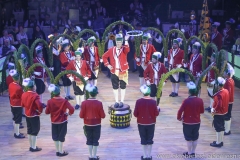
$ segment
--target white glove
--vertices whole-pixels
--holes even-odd
[[[178,63],[177,68],[181,68],[182,66],[183,65],[179,64]]]
[[[41,75],[41,72],[34,72],[34,75],[39,76]]]
[[[215,111],[215,109],[213,108],[211,108],[211,113],[214,113]]]
[[[131,35],[127,34],[125,36],[125,41],[129,41],[128,40],[130,36]]]
[[[71,60],[75,60],[75,56],[73,56],[69,59]]]
[[[184,63],[184,67],[186,68],[188,66],[187,63]]]
[[[168,61],[168,58],[164,58],[164,61]]]
[[[147,86],[150,86],[151,84],[149,80],[146,81]]]
[[[199,73],[197,73],[197,77],[200,77],[201,74]]]
[[[107,66],[111,71],[113,67],[111,65],[107,65]]]
[[[101,57],[100,59],[100,63],[103,63],[103,59]]]
[[[89,78],[88,77],[84,77],[84,79],[86,82]]]
[[[136,58],[136,62],[140,62],[140,58]]]
[[[72,83],[74,80],[74,79],[71,75],[71,77],[69,77],[69,79]]]
[[[54,71],[54,67],[50,67],[49,69],[50,71]]]
[[[164,81],[163,86],[165,86],[166,82],[165,83]]]

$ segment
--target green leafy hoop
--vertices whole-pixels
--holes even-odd
[[[218,53],[218,49],[216,45],[214,43],[210,43],[206,46],[205,51],[204,55],[203,53],[203,58],[204,64],[203,62],[202,68],[205,69],[206,67],[207,58],[209,49],[211,49],[211,47],[214,51],[216,55]]]
[[[23,49],[25,51],[28,57],[28,64],[31,65],[32,65],[33,61],[33,56],[34,55],[30,54],[30,50],[29,49],[25,44],[21,44],[19,48],[18,49],[16,57],[17,55],[17,59],[21,59],[21,54],[23,53]]]
[[[37,67],[41,67],[45,69],[50,79],[50,82],[53,83],[54,81],[54,77],[52,73],[47,66],[40,63],[35,63],[31,66],[30,66],[27,72],[26,77],[30,77],[32,73],[33,73],[35,68]]]
[[[80,74],[75,71],[71,70],[66,70],[61,72],[60,72],[55,78],[53,82],[56,86],[57,85],[61,77],[68,74],[72,74],[79,78],[83,83],[85,87],[86,85],[87,84],[85,80]],[[86,94],[84,95],[86,95],[86,99],[90,98],[89,97],[89,94],[86,90]]]
[[[43,43],[43,44],[47,51],[48,60],[51,67],[53,64],[53,57],[52,50],[50,50],[47,42],[43,39],[36,39],[33,43],[30,48],[30,53],[32,57],[34,57],[35,49],[36,45],[39,43]]]
[[[176,32],[177,33],[180,35],[181,35],[183,44],[184,46],[184,59],[187,60],[188,58],[188,50],[187,41],[184,34],[179,30],[177,29],[173,29],[171,30],[167,33],[166,40],[166,44],[168,44],[169,38],[171,34]],[[165,52],[164,53],[165,57],[169,56],[168,55],[168,49],[167,49],[163,51]]]

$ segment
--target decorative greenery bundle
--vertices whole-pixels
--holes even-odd
[[[226,57],[227,51],[223,49],[219,51],[218,61],[217,66],[220,72],[219,75],[222,76],[223,76],[223,74],[227,66],[227,62]]]
[[[166,39],[166,44],[164,48],[164,54],[166,58],[168,55],[168,49],[165,49],[165,47],[168,48],[167,43],[168,45],[169,38],[171,34],[176,32],[182,39],[182,40],[184,47],[184,58],[187,62],[188,58],[188,50],[187,41],[184,34],[179,30],[178,29],[174,29],[170,30],[167,34]]]
[[[140,48],[141,40],[141,36],[137,36],[135,37],[134,38],[135,48],[135,52],[137,57],[140,57]]]
[[[213,49],[216,55],[218,53],[218,49],[216,45],[213,43],[209,43],[205,49],[205,53],[203,55],[203,60],[202,67],[204,70],[207,66],[206,67],[208,53],[209,51],[209,49]]]
[[[34,57],[35,49],[36,45],[39,43],[43,43],[44,47],[45,49],[46,47],[48,59],[50,66],[54,65],[53,64],[53,57],[52,50],[50,50],[48,44],[45,40],[41,39],[36,39],[33,43],[30,48],[30,53],[32,57]]]
[[[34,55],[30,54],[30,50],[29,49],[25,44],[21,44],[19,48],[18,49],[17,55],[17,59],[21,59],[21,54],[25,51],[27,55],[26,55],[28,60],[28,64],[31,65],[32,65],[33,61],[33,56]]]
[[[83,83],[85,87],[86,86],[86,82],[84,78],[78,73],[76,71],[70,70],[66,70],[61,72],[55,77],[55,78],[53,83],[56,85],[57,85],[61,77],[65,75],[72,74],[79,78]],[[89,98],[89,94],[86,90],[86,99],[88,99]]]
[[[99,55],[101,58],[104,53],[105,46],[105,42],[104,41],[100,42],[100,39],[97,39],[98,51],[99,51]]]

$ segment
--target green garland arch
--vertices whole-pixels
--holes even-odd
[[[167,78],[171,75],[175,73],[182,72],[183,72],[189,75],[189,76],[192,82],[193,81],[195,84],[195,79],[193,75],[187,70],[182,68],[176,68],[178,69],[174,69],[170,71],[165,74],[163,74],[160,81],[158,85],[157,93],[156,98],[157,96],[157,106],[159,103],[159,101],[163,86],[164,83]]]
[[[61,77],[67,74],[72,74],[79,78],[83,83],[85,87],[86,85],[87,84],[85,80],[80,74],[75,71],[71,70],[66,70],[61,72],[55,77],[53,84],[54,83],[56,85],[57,85]],[[89,97],[89,94],[86,90],[86,99],[90,98]]]
[[[45,40],[41,39],[36,39],[33,43],[30,48],[30,53],[32,57],[34,57],[35,49],[36,45],[39,43],[43,43],[43,44],[47,51],[48,61],[51,67],[53,64],[53,57],[52,50],[50,50],[48,44]]]
[[[168,44],[169,38],[171,34],[176,32],[177,33],[180,35],[181,35],[181,36],[183,40],[182,40],[184,47],[184,58],[187,62],[188,58],[188,50],[187,41],[184,34],[179,30],[177,29],[173,29],[171,30],[167,33],[166,40],[166,44]],[[165,57],[169,56],[168,55],[168,49],[163,51],[165,52],[164,53]]]
[[[205,51],[205,53],[203,55],[203,65],[202,66],[205,70],[206,66],[208,53],[209,49],[211,49],[212,48],[216,54],[218,53],[218,49],[216,45],[214,43],[210,43],[206,46]]]
[[[40,63],[36,63],[31,66],[29,68],[27,72],[26,77],[30,77],[32,73],[33,73],[35,68],[37,67],[41,67],[45,69],[50,79],[50,82],[53,83],[54,81],[54,77],[52,73],[47,66]]]
[[[17,53],[16,57],[17,55],[17,59],[21,59],[21,52],[22,54],[24,49],[28,57],[28,64],[31,65],[32,65],[33,61],[33,56],[34,55],[30,54],[30,50],[29,49],[25,44],[21,44],[18,49]]]

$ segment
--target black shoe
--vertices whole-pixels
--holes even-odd
[[[33,152],[37,152],[42,150],[42,148],[40,148],[36,147],[36,149],[30,148],[30,151]]]
[[[56,156],[59,156],[59,152],[56,152]]]
[[[227,132],[229,133],[224,132],[224,135],[230,135],[231,133],[231,131]]]
[[[168,96],[173,97],[173,95],[176,93],[172,92],[172,93]]]
[[[81,107],[77,104],[75,107],[75,109],[79,109]]]
[[[191,158],[195,158],[195,153],[192,153],[190,154]]]
[[[148,160],[148,158],[143,158],[143,156],[141,156],[141,160]]]
[[[58,156],[61,157],[68,155],[68,152],[64,151],[63,153],[59,153]]]
[[[75,99],[71,96],[68,96],[69,101],[70,100],[71,100]]]
[[[45,108],[46,108],[46,104],[42,103],[42,107]]]
[[[213,143],[210,143],[210,146],[214,147],[218,147],[219,148],[223,146],[222,142],[218,144],[217,145],[215,140]]]
[[[14,133],[14,137],[18,139],[26,138],[25,137],[21,132],[19,135],[16,135],[16,133]]]
[[[173,93],[172,97],[177,97],[178,95],[178,93]]]
[[[24,128],[24,127],[21,123],[19,127],[20,129]]]
[[[68,96],[66,96],[65,99],[68,100],[69,100]]]
[[[223,142],[220,143],[223,147],[224,143]],[[216,141],[213,141],[213,143],[216,143]]]
[[[212,109],[211,108],[210,106],[204,109],[207,110],[207,111]]]
[[[122,108],[123,107],[123,103],[121,101],[119,104],[119,108]]]
[[[92,158],[92,160],[99,160],[101,158],[99,156],[95,156],[98,158]]]
[[[152,156],[150,157],[148,157],[147,160],[152,160]]]
[[[119,107],[119,103],[116,102],[114,105],[114,108],[118,108]]]

